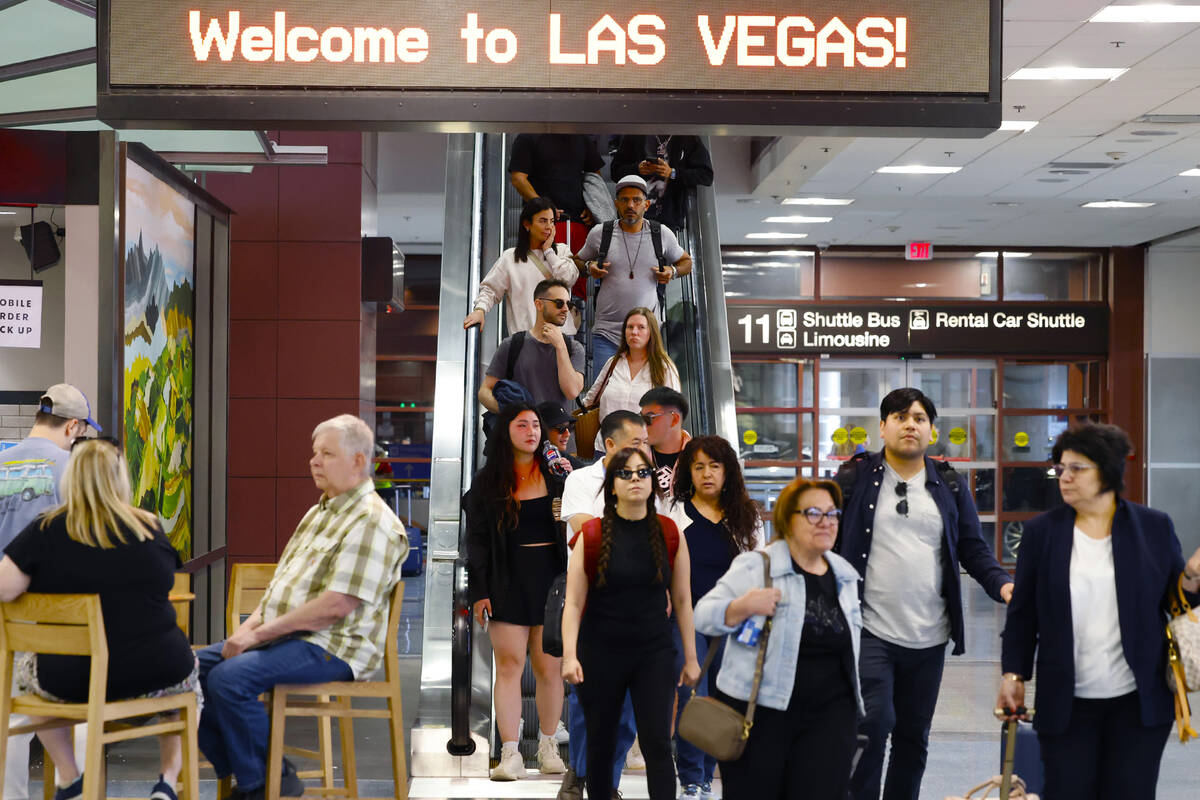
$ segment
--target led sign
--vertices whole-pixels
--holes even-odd
[[[495,102],[581,92],[630,95],[680,107],[699,99],[716,109],[733,100],[818,101],[848,109],[853,103],[923,99],[931,109],[952,101],[985,108],[998,101],[999,0],[668,0],[636,6],[581,0],[402,1],[398,0],[234,0],[218,3],[153,0],[102,0],[100,7],[100,106],[120,110],[107,99],[150,94],[194,98],[220,95],[253,103],[246,89],[261,95],[334,90],[426,93],[412,100],[485,94],[484,105],[463,104],[459,120],[486,121]],[[578,108],[544,109],[541,118],[582,121]],[[910,110],[923,123],[938,115],[923,107]],[[760,120],[765,125],[788,122],[786,114]],[[905,126],[903,116],[889,124]]]

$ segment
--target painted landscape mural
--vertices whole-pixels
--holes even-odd
[[[168,538],[185,561],[192,553],[193,380],[195,291],[193,240],[195,213],[193,202],[131,160],[127,160],[123,216],[124,238],[124,373],[123,377],[124,447],[129,464],[134,504],[158,514]]]

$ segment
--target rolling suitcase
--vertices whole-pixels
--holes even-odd
[[[1017,758],[1019,722],[1004,721],[1002,729],[1003,752],[1001,773],[969,790],[965,795],[948,797],[945,800],[982,800],[993,796],[991,791],[996,790],[1000,800],[1039,800],[1039,796],[1028,791],[1024,780],[1013,771]],[[1040,773],[1040,759],[1038,763]]]

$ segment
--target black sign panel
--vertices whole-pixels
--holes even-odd
[[[817,355],[862,354],[1045,355],[1056,354],[1103,355],[1109,351],[1109,308],[1100,304],[978,304],[960,305],[836,305],[814,304],[788,306],[732,305],[728,307],[729,332],[732,352]]]
[[[636,123],[671,120],[713,126],[857,123],[871,104],[897,107],[871,124],[901,128],[954,123],[948,109],[960,106],[959,133],[998,125],[1000,1],[988,0],[662,0],[645,8],[588,0],[231,0],[215,3],[184,0],[101,0],[98,15],[100,116],[107,121],[129,121],[125,114],[154,114],[157,119],[196,115],[204,119],[263,119],[275,116],[313,120],[485,122],[507,121]],[[810,118],[813,103],[827,111],[825,120]],[[136,100],[140,97],[159,100],[158,112]]]

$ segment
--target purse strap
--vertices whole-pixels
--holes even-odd
[[[1186,615],[1191,622],[1197,622],[1197,619],[1190,604],[1185,597],[1183,586],[1184,574],[1182,571],[1178,577],[1176,585],[1176,590],[1172,596],[1169,611],[1172,618]]]
[[[530,250],[528,254],[531,259],[538,268],[545,279],[550,280],[554,278],[554,277],[550,270],[539,256],[531,250]]]
[[[587,406],[585,410],[589,411],[598,408],[600,399],[615,368],[616,364],[619,359],[616,355],[611,360],[608,368],[601,384],[600,388],[595,396],[591,405]]]

